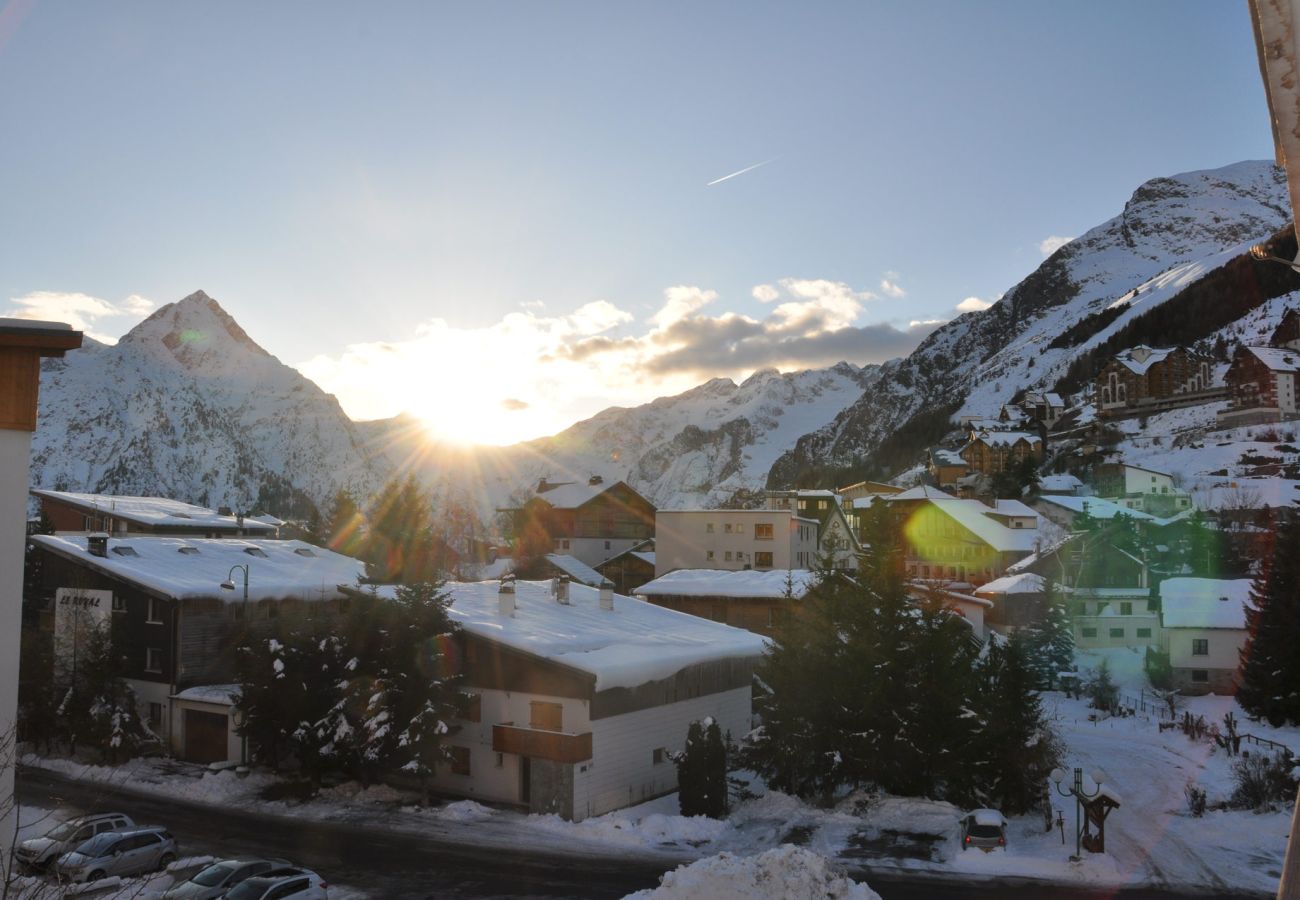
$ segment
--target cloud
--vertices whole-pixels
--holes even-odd
[[[761,284],[754,287],[751,292],[753,297],[760,302],[765,303],[775,302],[780,296],[780,292],[773,286],[769,284]]]
[[[879,286],[882,293],[886,296],[896,299],[900,299],[906,296],[906,291],[897,283],[900,277],[898,272],[889,271],[881,281]]]
[[[980,311],[992,307],[993,303],[974,296],[971,296],[964,299],[956,305],[955,309],[962,313]]]
[[[712,377],[725,376],[739,381],[758,369],[773,366],[787,370],[826,366],[846,359],[856,364],[879,362],[908,353],[937,325],[927,321],[903,327],[887,323],[859,324],[864,308],[877,295],[826,279],[786,279],[753,289],[773,304],[761,318],[726,310],[710,315],[704,309],[720,299],[715,291],[685,284],[666,289],[659,309],[638,327],[631,314],[604,300],[588,303],[566,315],[544,315],[532,310],[514,311],[487,327],[461,328],[439,318],[420,324],[411,340],[350,345],[340,353],[319,355],[297,367],[337,398],[350,416],[377,419],[407,410],[429,421],[431,429],[452,438],[487,443],[507,443],[556,432],[609,406],[632,406],[688,389]]]
[[[1039,242],[1038,247],[1041,253],[1045,256],[1049,256],[1066,244],[1074,240],[1073,236],[1067,236],[1051,235]]]
[[[116,337],[96,332],[95,327],[99,320],[109,318],[142,318],[154,308],[153,302],[137,294],[130,295],[117,304],[80,292],[37,291],[10,299],[11,308],[5,315],[20,319],[64,322],[100,342],[115,343]]]

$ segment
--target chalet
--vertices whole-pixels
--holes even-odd
[[[1171,475],[1142,467],[1118,462],[1097,465],[1094,475],[1094,491],[1097,497],[1113,501],[1124,508],[1146,512],[1156,516],[1170,516],[1192,509],[1192,500],[1189,494],[1178,489]]]
[[[965,461],[971,472],[989,476],[1013,469],[1024,460],[1031,459],[1036,463],[1042,460],[1044,453],[1043,440],[1036,434],[1017,431],[980,431],[959,452],[961,459]]]
[[[855,501],[859,499],[880,496],[887,496],[903,492],[905,488],[890,484],[872,481],[862,481],[840,488],[836,491],[842,503],[852,507]]]
[[[1239,657],[1248,636],[1246,609],[1250,601],[1252,581],[1248,579],[1227,580],[1179,577],[1163,580],[1159,589],[1164,649],[1168,652],[1175,685],[1183,694],[1232,694],[1236,692]]]
[[[1084,487],[1083,483],[1076,475],[1066,473],[1041,475],[1039,479],[1039,493],[1046,494],[1069,496],[1080,496]]]
[[[1095,394],[1098,413],[1103,418],[1153,412],[1192,402],[1204,402],[1221,397],[1222,391],[1213,386],[1210,360],[1181,347],[1157,348],[1140,345],[1118,353],[1103,366],[1095,379]]]
[[[933,483],[942,488],[952,488],[956,486],[959,480],[967,476],[970,472],[970,466],[957,450],[936,447],[930,449],[927,453],[927,471]]]
[[[1030,572],[1022,572],[1015,574],[1008,574],[986,583],[975,590],[974,595],[993,604],[984,617],[989,628],[1002,634],[1010,634],[1020,629],[1039,625],[1043,620],[1046,612],[1047,588],[1045,576]]]
[[[976,500],[958,498],[932,487],[915,488],[887,499],[892,519],[904,546],[904,569],[909,576],[928,581],[952,581],[978,586],[1002,576],[1008,567],[1033,552],[1040,539],[1039,518],[1036,512],[1018,501],[1000,500],[994,508]]]
[[[300,541],[148,536],[112,537],[103,535],[34,535],[28,541],[42,557],[39,582],[24,602],[39,609],[41,624],[52,631],[57,666],[69,658],[85,628],[101,626],[115,616],[129,667],[127,680],[139,699],[141,717],[181,758],[204,763],[239,758],[239,741],[230,722],[231,703],[213,700],[228,692],[234,673],[231,643],[244,626],[278,617],[283,610],[299,608],[323,615],[341,611],[347,595],[338,586],[356,583],[366,573],[363,562]]]
[[[272,517],[248,517],[232,514],[227,508],[217,511],[168,498],[121,496],[40,489],[34,489],[29,492],[40,501],[41,510],[56,532],[69,533],[106,532],[118,536],[130,534],[189,535],[200,537],[247,536],[258,537],[275,537],[281,521]]]
[[[658,577],[678,569],[773,570],[810,569],[816,566],[819,546],[819,521],[790,509],[752,509],[748,510],[694,509],[690,510],[660,510],[656,515],[656,534],[655,573]]]
[[[750,730],[752,672],[768,642],[758,635],[615,594],[611,588],[597,589],[575,584],[553,590],[549,582],[507,582],[449,583],[443,587],[452,599],[448,614],[459,624],[464,688],[471,696],[467,715],[448,738],[452,761],[439,768],[432,785],[441,792],[581,820],[673,792],[678,788],[673,755],[683,750],[690,723],[711,717],[735,740]]]
[[[1255,424],[1292,420],[1299,417],[1297,403],[1297,375],[1300,371],[1300,351],[1285,347],[1263,347],[1243,346],[1238,349],[1225,376],[1229,400],[1229,406],[1217,414],[1218,424],[1228,426]]]
[[[630,596],[642,585],[652,580],[655,576],[654,569],[656,556],[654,540],[641,543],[596,567],[601,576],[614,584],[616,592]]]
[[[1058,393],[1050,392],[1031,391],[1026,393],[1019,404],[1019,408],[1028,420],[1038,423],[1047,428],[1053,427],[1064,415],[1065,403]]]
[[[833,560],[835,569],[847,571],[857,569],[858,557],[861,551],[857,536],[857,528],[851,517],[853,507],[846,513],[836,492],[828,490],[797,490],[793,491],[768,491],[765,496],[765,509],[796,510],[800,516],[818,520],[818,539],[817,552],[820,558]]]
[[[1168,517],[1157,516],[1142,510],[1126,506],[1114,500],[1091,496],[1041,494],[1032,505],[1043,517],[1068,530],[1082,529],[1088,519],[1108,521],[1122,516],[1145,525],[1164,527],[1187,516],[1187,511]]]
[[[600,476],[592,476],[586,483],[540,481],[533,496],[519,509],[502,510],[514,516],[514,534],[518,537],[541,532],[549,543],[551,551],[572,556],[589,566],[595,566],[654,536],[656,508],[624,481],[606,484]]]
[[[775,635],[790,617],[801,614],[805,601],[816,588],[817,574],[807,569],[778,571],[740,571],[701,569],[678,569],[641,586],[635,595],[656,605],[768,636]]]

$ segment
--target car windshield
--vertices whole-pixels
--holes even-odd
[[[62,823],[47,833],[47,837],[54,840],[65,840],[74,834],[80,823],[74,820]]]
[[[233,863],[218,863],[207,867],[195,875],[191,880],[195,884],[206,887],[221,885],[238,866]]]
[[[119,841],[120,835],[106,832],[96,836],[79,845],[75,852],[91,857],[98,857],[104,855]]]
[[[999,838],[1001,833],[997,826],[989,825],[974,824],[969,827],[968,834],[973,837],[984,838]]]
[[[243,882],[225,895],[228,900],[257,900],[271,883],[265,878],[252,878]]]

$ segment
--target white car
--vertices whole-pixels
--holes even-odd
[[[279,900],[284,897],[290,900],[328,900],[327,885],[319,875],[308,869],[297,867],[283,867],[245,880],[224,895],[227,900]]]
[[[73,818],[56,826],[43,836],[22,841],[15,849],[14,855],[19,863],[31,870],[43,870],[64,854],[74,849],[98,834],[135,825],[132,818],[122,813],[100,813]]]
[[[242,858],[218,861],[202,869],[188,880],[166,889],[161,896],[161,900],[212,900],[225,896],[228,891],[249,878],[265,874],[270,871],[281,869],[289,865],[288,861],[256,858]]]
[[[1007,822],[1000,811],[986,808],[973,811],[961,820],[961,845],[963,850],[973,847],[989,852],[999,847],[1005,851],[1007,846],[1006,832]]]

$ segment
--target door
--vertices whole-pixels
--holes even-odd
[[[228,751],[228,717],[223,714],[187,709],[184,715],[185,737],[185,759],[192,762],[203,763],[221,762],[227,759]]]
[[[531,759],[523,755],[520,759],[520,781],[521,789],[520,793],[521,801],[525,806],[531,806]]]

